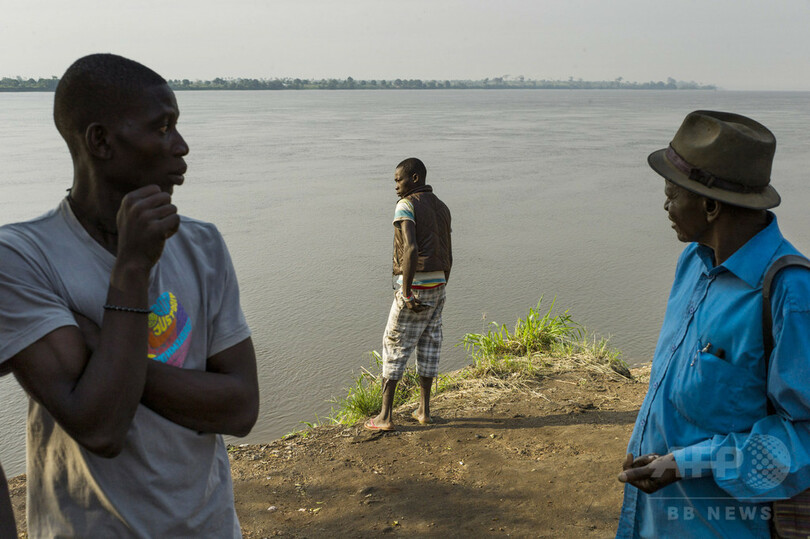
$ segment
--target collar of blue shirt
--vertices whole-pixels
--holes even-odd
[[[784,240],[778,226],[775,214],[768,212],[770,220],[768,226],[753,237],[719,266],[714,267],[714,255],[711,249],[701,244],[697,249],[697,253],[706,268],[706,274],[717,274],[728,270],[753,288],[761,286],[764,273],[770,265],[779,247]]]

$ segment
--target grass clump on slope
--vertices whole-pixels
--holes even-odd
[[[588,334],[581,325],[573,321],[567,309],[562,314],[552,315],[555,301],[546,311],[541,310],[542,297],[536,307],[530,309],[525,319],[519,319],[511,333],[506,326],[492,322],[487,333],[469,333],[464,336],[461,343],[474,360],[470,368],[472,377],[506,377],[524,376],[533,377],[551,372],[566,371],[584,367],[593,370],[630,377],[628,366],[621,358],[620,352],[609,347],[607,339]]]

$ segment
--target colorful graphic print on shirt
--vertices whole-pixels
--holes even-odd
[[[192,327],[191,322],[185,310],[173,293],[164,291],[157,299],[151,310],[149,317],[148,358],[181,368],[184,363],[190,347]]]

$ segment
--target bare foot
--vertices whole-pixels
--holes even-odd
[[[411,413],[412,418],[419,422],[420,424],[425,425],[433,423],[433,419],[429,416],[424,414],[421,410],[418,409]]]

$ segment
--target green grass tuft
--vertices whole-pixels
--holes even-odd
[[[487,333],[470,333],[465,335],[460,343],[471,356],[473,363],[467,376],[478,377],[493,376],[501,378],[514,375],[530,377],[537,376],[541,370],[556,366],[557,370],[583,365],[604,366],[625,376],[630,375],[626,364],[621,358],[620,352],[610,348],[606,339],[588,335],[584,328],[572,320],[568,310],[556,315],[552,314],[556,298],[545,312],[541,309],[542,297],[536,307],[530,309],[525,319],[519,319],[511,333],[506,326],[491,322]]]

